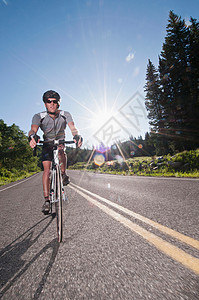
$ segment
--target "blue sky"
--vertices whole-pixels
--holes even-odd
[[[158,59],[166,33],[166,28],[170,9],[188,22],[191,16],[199,20],[199,0],[186,1],[182,0],[143,0],[138,1],[130,0],[20,0],[0,0],[0,25],[1,39],[0,56],[1,72],[0,76],[1,88],[1,112],[0,117],[9,125],[16,123],[25,133],[29,131],[33,114],[45,110],[41,99],[43,94],[46,90],[53,89],[60,93],[62,100],[61,108],[71,113],[78,128],[84,138],[84,146],[89,146],[100,142],[111,143],[114,137],[123,140],[127,139],[129,134],[135,136],[144,135],[148,128],[148,122],[144,108],[144,89],[147,63],[149,58],[157,67]],[[70,140],[70,132],[66,131]]]

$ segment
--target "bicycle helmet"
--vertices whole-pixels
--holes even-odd
[[[48,90],[50,91],[46,91],[43,95],[43,102],[46,103],[46,101],[50,98],[55,98],[58,102],[58,108],[59,108],[61,101],[60,95],[56,92],[52,90]]]

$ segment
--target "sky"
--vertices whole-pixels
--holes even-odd
[[[149,128],[145,103],[145,94],[144,90],[147,64],[149,59],[158,67],[158,56],[160,55],[166,34],[166,30],[170,9],[189,24],[190,16],[199,20],[199,0],[142,0],[136,1],[130,0],[0,0],[0,60],[1,106],[0,117],[9,126],[15,123],[26,135],[30,129],[33,114],[46,110],[41,98],[44,92],[51,89],[57,91],[61,96],[61,109],[70,112],[79,131],[84,139],[83,147],[89,148],[100,144],[109,145],[118,140],[128,140],[129,136],[138,137],[144,137]],[[69,129],[66,130],[68,140],[72,137]]]

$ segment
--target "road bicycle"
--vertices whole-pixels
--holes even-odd
[[[63,234],[63,201],[66,201],[67,199],[64,189],[61,173],[60,164],[58,154],[58,149],[59,145],[64,144],[71,144],[75,143],[74,141],[56,140],[55,140],[51,142],[43,141],[39,141],[39,144],[48,144],[53,150],[53,157],[51,165],[50,176],[50,194],[49,192],[50,198],[50,210],[49,214],[53,215],[53,211],[52,209],[54,203],[55,205],[55,210],[57,225],[57,233],[58,243],[62,242]],[[35,151],[37,150],[35,148],[34,155],[36,155]]]

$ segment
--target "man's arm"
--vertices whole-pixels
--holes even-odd
[[[29,137],[36,134],[39,128],[39,125],[31,125],[31,129],[28,134]],[[32,138],[29,143],[31,148],[34,148],[36,145],[37,144],[34,138]]]
[[[79,135],[78,131],[74,123],[75,122],[69,122],[68,125],[70,129],[73,136],[73,137],[77,135]],[[78,145],[76,146],[81,147],[82,143],[82,139],[80,135],[79,138],[80,136],[78,143]],[[76,139],[75,142],[77,142]]]

